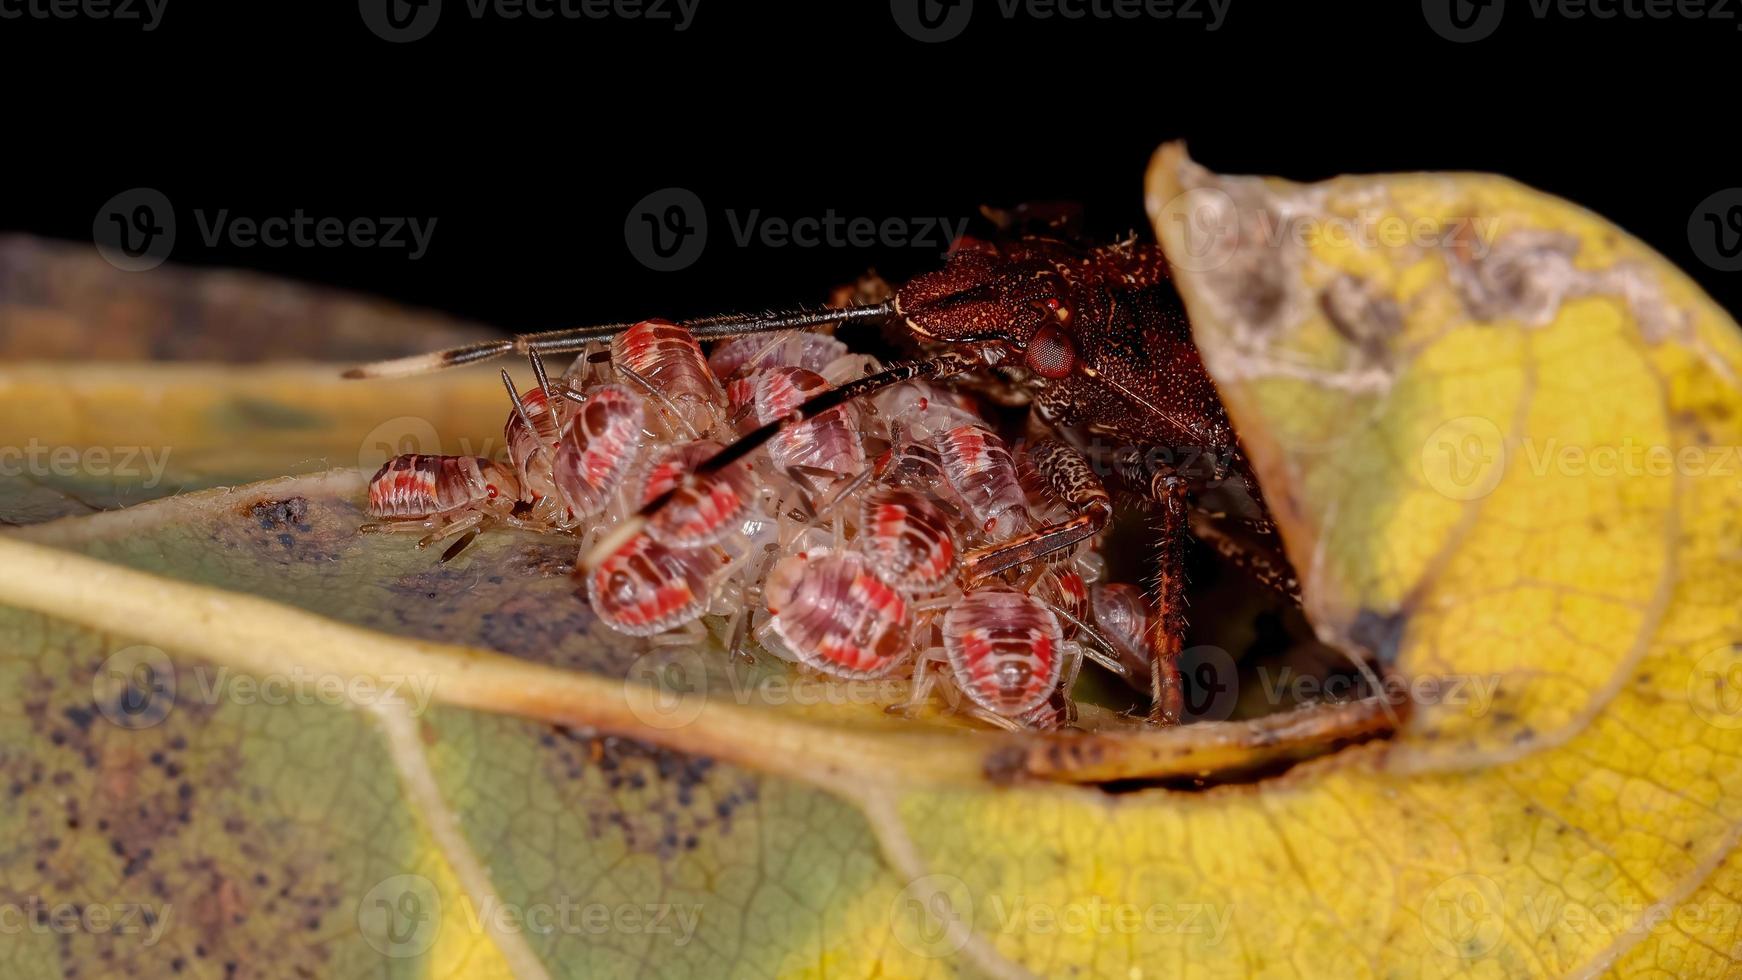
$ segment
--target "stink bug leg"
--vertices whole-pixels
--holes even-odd
[[[1033,447],[1029,454],[1036,468],[1057,498],[1076,515],[1067,520],[1046,525],[1006,542],[970,553],[964,560],[964,586],[970,588],[1006,570],[1042,559],[1088,540],[1104,529],[1112,514],[1111,499],[1086,459],[1075,450],[1059,442],[1048,440]]]

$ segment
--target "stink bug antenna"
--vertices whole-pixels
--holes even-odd
[[[612,341],[613,337],[633,327],[634,323],[615,323],[527,334],[358,366],[345,371],[342,377],[354,379],[402,377],[490,360],[514,353],[547,355],[579,352],[591,343]],[[885,318],[895,312],[893,301],[846,307],[810,307],[760,313],[706,317],[680,322],[699,342],[788,329],[801,329],[827,323]]]
[[[652,517],[681,489],[694,487],[712,479],[725,468],[739,462],[765,445],[785,427],[798,425],[856,399],[898,384],[922,378],[947,377],[973,369],[979,363],[974,357],[959,352],[947,351],[929,359],[894,363],[881,371],[817,394],[799,405],[790,414],[751,431],[702,462],[677,486],[658,497],[603,536],[588,553],[581,556],[577,567],[583,572],[589,573],[648,525]]]

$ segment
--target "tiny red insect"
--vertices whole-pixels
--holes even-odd
[[[645,406],[641,398],[621,385],[604,385],[594,388],[572,414],[557,445],[553,465],[555,483],[570,511],[580,517],[592,516],[605,511],[633,467],[644,442]]]
[[[693,439],[711,432],[717,425],[725,405],[724,392],[690,331],[669,321],[654,319],[641,322],[612,338],[611,360],[614,368],[642,388],[673,416],[670,424]]]
[[[784,429],[769,442],[769,454],[777,472],[800,478],[813,490],[819,490],[839,477],[853,476],[865,468],[866,460],[861,430],[852,407],[844,405],[800,424]],[[813,396],[829,389],[828,381],[814,372],[799,367],[779,367],[759,371],[734,380],[727,388],[734,420],[742,433],[784,418]]]
[[[499,464],[481,457],[405,454],[388,461],[372,476],[369,487],[369,511],[372,516],[391,519],[426,519],[474,509],[503,514],[509,513],[519,496],[519,484],[515,477]]]
[[[740,464],[729,467],[705,480],[677,485],[668,503],[648,525],[647,532],[661,542],[678,547],[695,547],[715,543],[736,530],[750,512],[759,494],[753,475],[746,466]]]
[[[792,330],[760,335],[751,335],[732,338],[719,343],[708,357],[708,364],[718,378],[727,379],[765,369],[787,366],[801,368],[820,374],[831,362],[848,353],[847,345],[830,336],[813,332]]]
[[[935,504],[920,494],[908,489],[888,487],[874,491],[865,497],[861,507],[860,540],[864,554],[877,574],[900,591],[910,594],[935,591],[947,584],[956,567],[956,548],[948,520]]]
[[[1061,565],[1047,568],[1041,572],[1032,591],[1040,599],[1062,613],[1060,627],[1066,639],[1074,637],[1080,629],[1077,624],[1087,620],[1090,615],[1090,598],[1088,588],[1082,576],[1075,568]]]
[[[966,424],[947,430],[937,437],[936,443],[946,477],[965,502],[987,539],[997,541],[1026,529],[1030,522],[1026,501],[1010,451],[1001,438],[981,424]]]
[[[1019,717],[1043,704],[1058,685],[1064,658],[1064,640],[1056,617],[1045,606],[1028,595],[1002,588],[987,588],[967,594],[945,614],[942,625],[944,645],[953,674],[960,689],[980,707],[1003,717]]]
[[[724,555],[716,549],[673,549],[643,534],[636,534],[587,577],[588,594],[595,612],[612,628],[629,635],[646,636],[670,630],[699,618],[707,609],[710,579],[724,566]]]
[[[905,659],[908,652],[907,603],[896,590],[876,576],[860,555],[850,552],[808,552],[784,557],[770,573],[765,589],[770,628],[793,656],[819,671],[842,677],[865,678],[885,675]]]
[[[1134,679],[1146,678],[1150,670],[1147,647],[1151,621],[1148,602],[1136,587],[1123,583],[1100,583],[1091,588],[1090,599],[1095,624],[1115,647],[1114,652]]]
[[[644,506],[678,487],[685,475],[723,448],[719,442],[708,438],[683,443],[663,449],[657,453],[642,474],[641,490],[638,496],[639,506]]]

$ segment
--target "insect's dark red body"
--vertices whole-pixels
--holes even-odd
[[[1040,421],[1083,449],[1115,483],[1158,504],[1163,514],[1156,571],[1157,612],[1148,625],[1156,719],[1177,721],[1183,696],[1175,668],[1184,633],[1184,541],[1188,531],[1187,509],[1202,492],[1232,480],[1243,519],[1264,551],[1275,550],[1270,521],[1213,383],[1201,363],[1186,314],[1159,246],[1134,243],[1089,248],[1051,237],[1026,237],[1003,243],[963,240],[943,269],[920,275],[898,291],[891,307],[925,349],[959,363],[978,361],[1031,403]],[[1099,486],[1056,487],[1081,516],[1034,532],[999,552],[969,556],[964,565],[972,576],[989,574],[1080,541],[1104,527],[1110,510]],[[1286,560],[1274,558],[1247,566],[1286,569]],[[1231,537],[1219,543],[1226,554],[1234,547]],[[1273,586],[1293,585],[1286,573]]]
[[[968,345],[1007,354],[999,366],[1030,391],[1035,410],[1051,425],[1082,429],[1137,445],[1188,447],[1212,454],[1228,454],[1236,447],[1232,429],[1193,342],[1190,326],[1159,246],[1136,243],[1090,249],[1049,238],[1024,238],[1007,244],[965,241],[943,269],[920,275],[896,292],[895,309],[916,336],[931,344]]]

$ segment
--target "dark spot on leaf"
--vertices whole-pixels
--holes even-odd
[[[263,530],[270,530],[286,527],[305,532],[312,530],[308,522],[309,504],[306,498],[299,496],[280,501],[261,501],[248,508],[248,512]]]
[[[1322,290],[1319,296],[1319,304],[1331,326],[1371,362],[1382,363],[1388,360],[1389,342],[1403,330],[1403,316],[1395,300],[1373,288],[1366,280],[1350,275],[1341,275]]]

